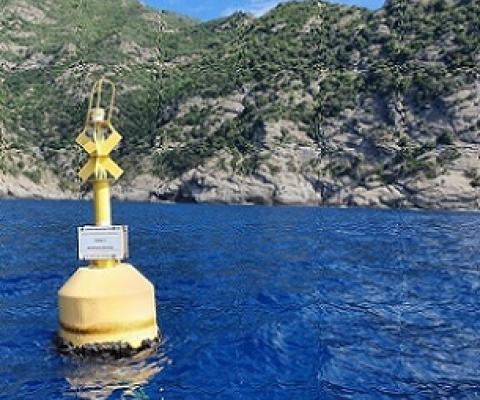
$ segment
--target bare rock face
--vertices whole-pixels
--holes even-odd
[[[44,180],[37,184],[27,177],[23,175],[14,176],[10,175],[5,175],[0,173],[0,198],[27,198],[50,199],[70,199],[79,198],[79,194],[77,194],[60,189],[58,181],[53,174],[47,173]]]
[[[373,98],[361,108],[369,111],[358,113],[350,131],[340,124],[325,124],[324,136],[325,144],[321,147],[313,141],[303,127],[290,121],[266,122],[254,132],[255,142],[262,149],[258,156],[262,159],[253,173],[244,175],[231,168],[219,169],[218,165],[232,165],[231,155],[226,152],[218,154],[203,165],[185,173],[181,177],[162,183],[154,192],[155,198],[164,201],[185,201],[206,203],[296,205],[323,205],[391,208],[407,207],[418,208],[480,209],[480,189],[475,177],[480,176],[480,150],[478,131],[470,127],[478,123],[478,87],[471,85],[440,102],[438,107],[422,111],[423,126],[419,122],[418,112],[407,99],[397,98],[385,103]],[[392,182],[378,171],[382,161],[386,163],[398,163],[392,170],[399,175]],[[410,137],[412,141],[408,146],[421,154],[410,160],[404,146],[399,139],[402,135]],[[382,123],[382,118],[394,120],[398,136],[388,133]],[[224,101],[223,106],[230,109],[241,103],[231,103]],[[441,139],[447,129],[451,134],[451,139]],[[438,141],[446,144],[432,144],[432,136]],[[417,168],[416,173],[408,169]]]
[[[18,1],[11,5],[6,7],[2,13],[3,13],[6,18],[18,18],[26,22],[37,24],[51,24],[53,21],[46,16],[45,12],[41,9],[32,5],[22,1]]]
[[[55,57],[52,55],[46,55],[42,53],[36,53],[34,54],[33,54],[26,60],[20,65],[17,68],[20,70],[26,70],[24,71],[43,68],[47,66],[53,61]]]
[[[301,176],[291,173],[286,173],[278,176],[275,187],[276,189],[273,200],[275,204],[284,205],[320,204],[321,196],[315,191],[313,186]]]
[[[384,4],[384,8],[394,5],[397,3],[408,3],[415,4],[417,3],[422,4],[426,4],[434,2],[434,0],[385,0]],[[442,0],[449,4],[454,4],[456,0]]]
[[[310,205],[319,205],[320,194],[315,191],[311,184],[295,175],[281,175],[273,182],[268,181],[260,176],[230,176],[213,174],[209,176],[207,171],[196,172],[175,182],[175,186],[168,185],[161,188],[155,194],[159,200],[186,201],[201,203],[245,204]]]
[[[161,183],[159,179],[147,174],[142,174],[127,183],[123,181],[121,181],[113,186],[112,191],[112,197],[120,200],[137,201],[149,201],[155,197],[152,189]]]
[[[480,190],[471,186],[470,181],[463,173],[454,172],[444,177],[430,181],[415,180],[409,183],[405,186],[406,190],[410,193],[409,200],[414,207],[423,208],[433,208],[437,209],[441,208],[456,209],[478,209],[480,205]]]
[[[349,196],[347,205],[352,206],[385,208],[388,207],[395,207],[399,205],[405,197],[403,193],[396,187],[392,185],[387,185],[369,190],[363,187],[356,187]]]

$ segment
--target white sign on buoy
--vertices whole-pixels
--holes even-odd
[[[78,228],[78,255],[80,260],[85,260],[89,261],[106,259],[123,260],[128,257],[128,230],[127,226],[86,226]]]

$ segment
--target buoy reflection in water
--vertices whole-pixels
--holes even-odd
[[[142,387],[148,383],[154,376],[162,372],[165,367],[172,362],[160,349],[154,354],[150,351],[141,353],[134,357],[129,359],[112,360],[100,359],[74,359],[71,366],[65,371],[65,377],[70,386],[70,394],[76,398],[85,399],[106,399],[115,392],[121,392],[123,396],[134,396],[140,392]]]

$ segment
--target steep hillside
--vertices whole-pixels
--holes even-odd
[[[41,173],[47,167],[58,177],[64,185],[73,182],[72,189],[78,186],[74,180],[75,172],[79,165],[78,152],[72,140],[82,124],[86,108],[85,100],[93,81],[106,74],[114,77],[121,87],[121,93],[133,90],[135,99],[126,99],[127,107],[121,100],[120,107],[125,108],[125,115],[134,117],[130,124],[122,125],[127,131],[132,124],[140,130],[150,117],[141,108],[144,94],[151,83],[150,66],[158,61],[158,39],[160,30],[170,35],[197,25],[195,21],[166,12],[159,13],[144,7],[137,0],[67,1],[31,1],[3,0],[3,8],[0,17],[0,50],[2,117],[0,125],[3,143],[6,148],[0,168],[10,175],[26,175],[36,183],[42,180]]]
[[[358,205],[400,207],[480,208],[480,74],[480,3],[472,0],[391,0],[378,12],[314,1],[284,3],[259,19],[243,13],[202,24],[170,13],[152,11],[133,0],[36,1],[2,0],[4,11],[0,15],[0,136],[0,194],[71,196],[79,185],[73,179],[83,157],[72,141],[82,125],[86,106],[85,97],[93,81],[104,74],[119,84],[118,116],[115,122],[126,138],[116,156],[129,173],[116,190],[119,197],[201,202]]]

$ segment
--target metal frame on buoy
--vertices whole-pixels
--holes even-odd
[[[84,183],[90,180],[92,184],[95,218],[95,226],[79,228],[79,253],[82,259],[90,260],[90,266],[79,268],[58,292],[59,306],[59,337],[63,343],[74,349],[110,350],[114,348],[123,348],[138,349],[158,340],[159,333],[157,325],[154,287],[142,274],[131,265],[122,262],[128,254],[127,228],[119,226],[112,226],[110,190],[111,180],[115,181],[123,174],[123,170],[110,158],[110,154],[118,145],[122,138],[111,123],[115,98],[115,85],[109,80],[103,78],[94,84],[90,97],[85,127],[76,139],[76,143],[83,147],[90,158],[78,174]],[[102,106],[106,86],[110,88],[110,99],[107,105],[108,111]]]

